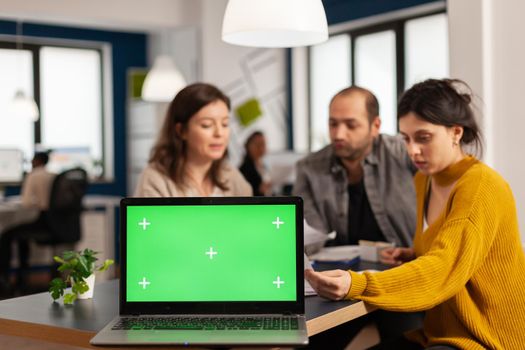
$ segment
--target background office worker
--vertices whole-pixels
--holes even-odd
[[[333,299],[355,298],[388,310],[408,311],[427,310],[423,329],[410,335],[411,342],[401,337],[395,344],[382,344],[379,349],[438,349],[482,349],[522,349],[525,342],[525,274],[525,257],[521,245],[515,203],[510,187],[499,174],[472,156],[466,155],[464,147],[468,145],[481,145],[479,129],[470,105],[471,93],[459,92],[468,90],[462,81],[446,80],[428,80],[415,85],[402,96],[398,109],[399,127],[410,155],[420,172],[415,177],[417,195],[417,228],[413,248],[396,248],[384,252],[385,259],[401,266],[383,272],[359,274],[340,270],[317,273],[310,270],[304,271],[307,278],[320,295]]]
[[[304,198],[304,217],[310,225],[327,233],[333,231],[337,233],[335,240],[327,244],[335,245],[357,244],[360,239],[392,242],[399,246],[410,247],[415,226],[415,193],[413,185],[413,175],[415,171],[401,139],[379,133],[380,126],[379,107],[377,99],[370,91],[360,87],[352,86],[337,93],[332,99],[329,106],[329,129],[331,144],[317,152],[311,154],[297,163],[297,177],[293,189],[293,193]]]
[[[254,196],[263,196],[271,194],[271,184],[268,178],[269,178],[268,169],[266,169],[262,159],[266,153],[266,140],[264,134],[260,131],[254,131],[247,139],[245,143],[245,155],[242,163],[239,169],[245,178],[250,183]]]
[[[250,196],[252,192],[251,187],[236,168],[229,165],[225,158],[229,140],[229,119],[230,103],[229,98],[213,85],[202,83],[196,83],[186,87],[178,93],[170,104],[158,139],[151,152],[149,163],[141,175],[134,195],[144,197],[229,196]]]
[[[22,205],[28,207],[35,207],[41,210],[45,210],[49,208],[49,204],[52,182],[56,175],[50,172],[45,168],[49,160],[49,155],[50,151],[44,152],[36,152],[32,160],[32,171],[25,177],[21,192],[21,197]]]
[[[29,240],[35,237],[32,233],[46,227],[45,211],[49,208],[51,188],[56,174],[47,171],[46,166],[49,160],[49,151],[45,152],[36,152],[33,157],[32,162],[32,171],[26,176],[22,185],[21,194],[21,202],[24,207],[37,208],[40,212],[39,216],[34,221],[25,223],[12,227],[0,234],[0,295],[8,296],[12,291],[12,286],[9,284],[8,273],[12,256],[11,251],[13,242],[17,242],[19,261],[27,265],[29,254]],[[18,280],[19,287],[23,287],[24,281]],[[20,266],[18,270],[27,268],[27,266]],[[23,274],[19,274],[20,279]]]

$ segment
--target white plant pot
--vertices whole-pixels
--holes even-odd
[[[85,280],[87,284],[89,289],[85,292],[77,295],[77,298],[80,299],[90,299],[94,296],[93,295],[95,280],[95,274],[91,274],[89,277],[85,278]]]

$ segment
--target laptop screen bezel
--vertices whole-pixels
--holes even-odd
[[[303,215],[303,203],[302,198],[289,196],[287,197],[192,197],[170,198],[123,198],[120,203],[120,246],[121,270],[119,297],[119,315],[162,314],[304,314],[304,300]],[[132,206],[180,206],[183,205],[294,205],[296,221],[296,271],[297,281],[295,301],[231,301],[209,302],[194,301],[188,302],[133,302],[127,301],[126,279],[127,275],[126,233],[127,225],[127,207]]]

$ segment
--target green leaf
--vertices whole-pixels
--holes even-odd
[[[72,286],[72,292],[77,294],[81,294],[86,292],[89,290],[89,286],[88,285],[84,279],[75,280],[75,282]]]
[[[55,262],[63,264],[65,263],[65,260],[58,256],[54,256],[53,258]]]
[[[77,299],[77,295],[76,294],[68,293],[64,295],[64,304],[71,304]]]
[[[78,259],[78,272],[80,272],[83,277],[87,277],[87,276],[92,273],[89,271],[89,267],[88,262],[87,262],[85,257],[84,256],[80,256]]]
[[[64,251],[62,257],[63,255],[63,259],[67,261],[72,259],[79,255],[78,254],[78,253],[74,251]]]
[[[82,253],[81,255],[85,256],[87,260],[94,261],[98,259],[94,256],[99,253],[88,248],[86,248]]]
[[[63,263],[63,264],[59,266],[57,270],[61,272],[65,272],[64,271],[73,269],[73,265],[72,265],[69,263]]]
[[[110,259],[106,259],[101,267],[98,268],[98,271],[106,271],[113,263],[114,265],[114,260]]]
[[[50,282],[50,286],[49,291],[50,292],[53,299],[55,300],[59,298],[64,294],[64,291],[66,287],[66,283],[61,279],[59,278],[55,278]]]

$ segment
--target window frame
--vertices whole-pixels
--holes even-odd
[[[111,87],[106,84],[106,76],[111,70],[106,67],[105,51],[103,42],[85,42],[79,43],[75,41],[65,40],[68,43],[61,43],[62,40],[51,40],[28,38],[22,38],[23,42],[18,44],[16,36],[15,40],[7,39],[0,37],[0,48],[5,49],[11,49],[15,50],[20,49],[31,51],[33,58],[33,97],[40,111],[41,109],[41,85],[40,54],[40,49],[46,47],[97,51],[100,65],[100,95],[101,103],[100,107],[101,145],[102,157],[101,155],[102,171],[100,177],[91,181],[98,182],[110,182],[114,180],[113,175],[115,171],[106,168],[114,165],[108,163],[107,146],[108,141],[106,119],[112,116],[106,114],[109,97],[108,92],[111,93]],[[42,137],[41,123],[42,115],[34,122],[33,147],[41,143]]]
[[[396,95],[397,100],[405,90],[405,24],[407,21],[435,15],[447,13],[446,8],[440,8],[394,19],[382,21],[378,23],[364,25],[349,29],[330,32],[329,37],[347,34],[349,36],[350,44],[350,79],[351,85],[355,85],[356,77],[355,67],[356,63],[356,53],[355,49],[356,39],[361,36],[391,30],[395,32],[396,62]],[[307,91],[308,101],[308,134],[307,138],[308,142],[308,151],[312,151],[312,133],[311,126],[313,125],[312,116],[312,104],[311,93],[313,84],[312,75],[308,72],[308,87]],[[307,57],[307,71],[310,72],[312,63],[312,46],[309,46],[306,53]]]

